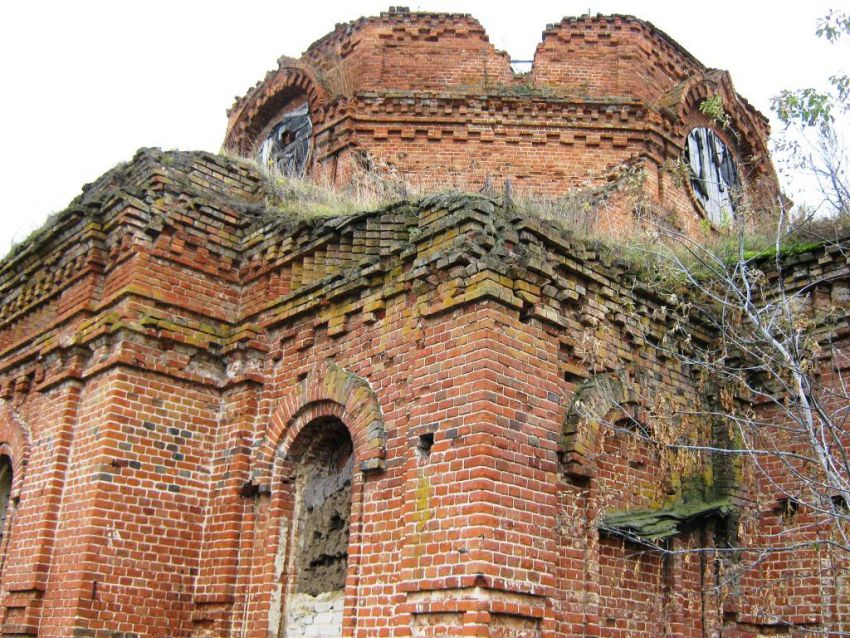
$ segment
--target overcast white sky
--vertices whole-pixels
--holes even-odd
[[[388,1],[278,1],[150,0],[132,2],[111,0],[10,0],[0,3],[0,124],[4,150],[0,158],[0,255],[40,225],[51,212],[61,210],[88,183],[142,146],[218,151],[226,125],[226,108],[272,68],[281,54],[296,56],[339,23],[388,9]],[[769,99],[781,89],[809,86],[849,63],[848,42],[831,45],[814,37],[815,22],[832,7],[849,10],[848,0],[760,2],[714,0],[710,2],[582,0],[503,2],[492,0],[409,2],[411,9],[470,12],[485,26],[492,42],[516,59],[530,59],[544,27],[564,16],[590,13],[629,13],[653,22],[708,66],[730,70],[737,90],[763,112],[769,113]]]

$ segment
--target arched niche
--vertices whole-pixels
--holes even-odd
[[[12,487],[12,499],[19,495],[30,453],[30,437],[29,430],[13,411],[5,400],[0,400],[0,455],[5,455],[10,459],[12,475],[14,479]]]
[[[30,452],[30,438],[29,431],[5,401],[0,400],[0,574],[7,560],[7,554],[14,526],[16,504],[20,496]]]
[[[287,454],[290,447],[304,428],[316,419],[325,418],[336,418],[345,423],[351,435],[356,463],[355,470],[365,473],[377,472],[384,469],[386,454],[386,430],[381,409],[375,394],[365,379],[353,374],[329,361],[324,361],[313,368],[303,380],[287,388],[280,399],[264,437],[260,440],[254,452],[252,482],[258,486],[270,486],[272,469],[277,454]]]
[[[312,419],[286,447],[279,450],[275,467],[272,497],[278,502],[281,519],[275,589],[272,604],[280,607],[269,616],[279,625],[270,627],[270,633],[281,638],[310,635],[319,638],[337,638],[342,632],[346,580],[348,573],[348,561],[352,504],[352,487],[354,460],[353,441],[346,426],[339,418],[325,416]]]
[[[303,380],[287,388],[280,399],[267,431],[254,450],[252,481],[260,493],[271,494],[271,536],[277,545],[274,561],[274,580],[269,610],[269,636],[300,636],[307,619],[319,620],[318,610],[323,608],[322,622],[332,620],[316,636],[339,636],[348,566],[349,528],[360,509],[365,475],[383,470],[386,453],[386,431],[377,397],[366,380],[327,360],[316,365]]]
[[[596,475],[596,459],[600,450],[602,431],[611,418],[615,421],[635,416],[629,408],[638,404],[638,398],[633,384],[625,372],[598,375],[586,381],[576,391],[563,423],[561,435],[561,455],[567,474],[577,478],[590,478]],[[632,421],[622,421],[630,425]]]

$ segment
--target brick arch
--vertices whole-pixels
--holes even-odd
[[[310,69],[296,64],[284,64],[237,104],[231,118],[225,138],[224,148],[245,153],[251,152],[261,132],[281,110],[294,95],[305,94],[314,128],[319,120],[317,116],[328,102],[328,94]]]
[[[611,413],[622,413],[622,405],[639,403],[634,383],[624,371],[594,376],[583,383],[576,391],[563,423],[561,434],[561,454],[567,473],[573,476],[588,478],[596,475],[596,461],[601,440],[601,428]]]
[[[738,151],[750,156],[767,155],[767,147],[753,116],[744,105],[735,90],[728,72],[722,71],[714,71],[688,80],[682,90],[682,97],[678,104],[677,113],[685,129],[682,134],[686,135],[694,123],[694,118],[701,119],[706,117],[698,111],[700,104],[706,99],[714,95],[720,95],[723,101],[724,109],[730,117],[733,128],[739,137],[736,143],[731,145],[739,147]],[[728,135],[724,135],[728,144],[732,141]]]
[[[19,496],[26,466],[28,463],[30,451],[30,438],[28,429],[15,415],[9,406],[4,400],[0,400],[0,455],[8,455],[12,462],[13,481],[12,490],[12,496]]]
[[[386,432],[382,414],[375,394],[366,380],[349,372],[327,360],[313,368],[306,378],[286,391],[273,415],[268,429],[257,450],[254,466],[254,479],[257,484],[270,484],[275,459],[278,454],[286,455],[303,428],[316,419],[334,417],[342,421],[350,432],[354,448],[354,456],[362,473],[383,470],[386,456]]]

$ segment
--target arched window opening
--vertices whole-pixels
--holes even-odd
[[[11,494],[13,475],[11,458],[6,455],[0,455],[0,547],[3,547],[3,543],[6,539],[8,530],[9,512],[9,505],[11,498]]]
[[[287,176],[303,176],[306,171],[312,133],[312,125],[309,115],[308,103],[304,103],[285,112],[280,120],[270,131],[260,146],[259,159],[261,165]]]
[[[309,635],[324,638],[338,638],[342,631],[344,589],[347,572],[353,460],[353,443],[347,428],[337,418],[315,420],[303,430],[294,442],[287,460],[290,467],[294,469],[294,485],[295,493],[288,574],[289,578],[286,589],[284,621],[279,632],[280,638]]]

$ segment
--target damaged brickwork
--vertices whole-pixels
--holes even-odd
[[[736,92],[728,72],[706,68],[674,40],[648,22],[626,15],[569,17],[545,28],[528,73],[514,73],[507,54],[494,48],[478,21],[469,15],[422,12],[395,7],[380,15],[343,24],[311,45],[300,58],[280,57],[277,67],[231,106],[225,146],[230,152],[269,160],[267,150],[291,113],[306,106],[312,129],[309,156],[300,171],[323,183],[355,186],[377,174],[404,188],[502,191],[508,181],[513,195],[558,197],[578,188],[598,188],[616,182],[619,168],[628,164],[640,173],[639,196],[663,212],[662,221],[689,231],[702,220],[719,225],[732,216],[728,185],[757,202],[775,203],[780,189],[766,147],[768,120]],[[601,230],[620,231],[637,223],[628,197],[620,192],[597,216]],[[716,157],[718,150],[697,152],[692,132],[702,130],[723,153],[724,167],[703,166],[698,157]],[[699,109],[706,99],[718,100],[729,119],[721,125]],[[706,175],[726,175],[715,202],[708,194],[719,190]]]
[[[498,636],[655,636],[672,625],[676,636],[719,630],[742,638],[759,617],[748,615],[748,599],[722,600],[701,588],[720,568],[714,560],[639,558],[624,536],[664,539],[673,548],[702,547],[760,500],[742,488],[740,471],[703,453],[685,457],[644,442],[646,436],[711,446],[720,434],[714,425],[688,416],[705,398],[687,371],[657,346],[671,335],[667,305],[627,265],[563,230],[483,197],[450,193],[344,217],[312,218],[274,214],[265,178],[247,165],[212,155],[147,151],[100,179],[36,237],[9,256],[0,269],[4,298],[0,444],[12,467],[11,499],[3,534],[3,632],[8,635],[128,635],[161,636],[372,635],[406,630],[419,637],[487,633]],[[795,258],[802,269],[846,291],[846,253],[816,249]],[[691,340],[711,339],[702,327],[691,326]],[[610,433],[602,422],[625,424]]]
[[[281,582],[281,587],[288,587],[286,612],[280,616],[286,620],[278,629],[281,636],[340,636],[342,629],[344,591],[347,573],[351,507],[351,486],[353,466],[352,442],[344,423],[319,419],[311,423],[296,442],[297,458],[290,452],[289,466],[294,469],[294,489],[296,504],[292,516],[293,528],[283,532],[289,534],[292,551],[290,572],[293,576],[290,582]]]
[[[669,347],[710,343],[716,336],[706,324],[678,325],[670,300],[646,284],[636,269],[600,246],[500,199],[452,191],[346,215],[320,216],[280,211],[275,181],[252,163],[217,155],[143,149],[128,163],[112,169],[0,263],[0,503],[7,499],[0,543],[0,635],[46,638],[484,637],[741,638],[782,633],[790,621],[816,631],[847,614],[844,582],[809,576],[822,558],[818,548],[769,556],[765,569],[799,568],[799,578],[772,590],[767,571],[754,570],[729,591],[709,586],[728,575],[723,549],[737,536],[775,536],[789,516],[810,516],[776,500],[778,473],[758,482],[744,463],[711,452],[730,443],[728,427],[704,416],[717,399]],[[248,150],[306,99],[313,125],[312,170],[345,170],[345,149],[391,143],[411,158],[404,171],[451,167],[440,154],[450,147],[508,149],[540,182],[573,183],[553,167],[615,165],[636,153],[657,163],[681,154],[689,128],[706,126],[697,102],[718,91],[751,148],[764,144],[767,126],[719,72],[709,71],[649,24],[622,16],[569,19],[546,29],[533,69],[535,92],[479,91],[483,64],[491,82],[513,85],[507,59],[493,50],[477,22],[467,16],[393,11],[340,27],[309,49],[299,65],[287,60],[234,107],[227,144]],[[786,261],[789,290],[808,290],[814,305],[843,307],[830,344],[847,352],[848,247],[813,245]],[[656,186],[698,221],[691,195],[661,182]],[[444,77],[432,77],[422,63],[436,42]],[[563,129],[527,128],[567,113]],[[290,139],[284,135],[276,153],[287,166]],[[442,86],[471,87],[463,100]],[[573,87],[560,97],[542,90],[549,86]],[[384,55],[392,47],[409,47],[410,55]],[[826,361],[825,378],[844,373]],[[469,184],[491,171],[484,162]]]
[[[325,473],[314,470],[301,478],[302,484],[296,492],[303,492],[298,533],[300,540],[297,582],[297,591],[315,596],[321,593],[344,589],[346,574],[351,502],[351,480],[352,460],[349,442],[342,447],[348,457],[341,468],[333,467]],[[334,465],[339,462],[339,458],[330,458]]]

